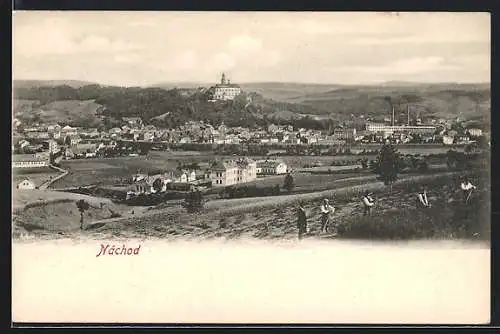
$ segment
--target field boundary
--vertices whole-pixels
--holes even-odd
[[[51,184],[60,179],[64,177],[69,174],[69,171],[63,169],[58,167],[51,164],[49,167],[55,169],[60,172],[63,173],[56,177],[45,182],[41,185],[38,188],[42,190],[46,190]]]

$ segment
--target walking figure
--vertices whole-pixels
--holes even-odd
[[[372,197],[372,193],[368,192],[370,191],[365,191],[365,193],[362,199],[362,200],[364,207],[364,216],[371,216],[372,208],[374,204],[374,200]]]
[[[297,210],[297,220],[298,234],[298,238],[300,241],[303,237],[303,235],[307,233],[307,219],[305,210],[302,203],[300,202],[299,202]]]
[[[421,190],[417,195],[417,208],[430,208],[431,206],[428,200],[427,193],[427,188],[424,186],[422,186]]]
[[[473,190],[478,188],[474,185],[473,185],[467,177],[464,177],[462,183],[461,182],[461,187],[463,195],[464,203],[467,205]]]
[[[327,232],[328,230],[328,226],[330,222],[330,215],[335,212],[335,208],[329,204],[329,200],[328,199],[324,199],[320,209],[321,209],[321,228],[320,232]]]

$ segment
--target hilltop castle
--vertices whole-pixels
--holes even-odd
[[[215,85],[210,88],[209,92],[213,100],[233,100],[236,96],[240,95],[242,91],[239,85],[235,84],[231,84],[229,80],[226,80],[226,76],[223,72],[222,74],[220,83]]]

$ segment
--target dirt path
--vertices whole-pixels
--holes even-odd
[[[44,190],[45,190],[52,184],[56,181],[64,177],[69,174],[69,171],[63,169],[55,166],[54,165],[50,165],[50,167],[57,170],[62,173],[62,174],[52,179],[48,180],[41,185],[40,184],[39,189]]]

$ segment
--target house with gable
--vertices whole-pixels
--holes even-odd
[[[35,183],[31,180],[27,178],[23,180],[17,184],[17,189],[22,190],[31,190],[36,189],[36,187]]]
[[[287,166],[282,160],[276,159],[267,159],[265,160],[260,160],[256,162],[256,173],[259,175],[277,175],[286,174],[287,172]]]

